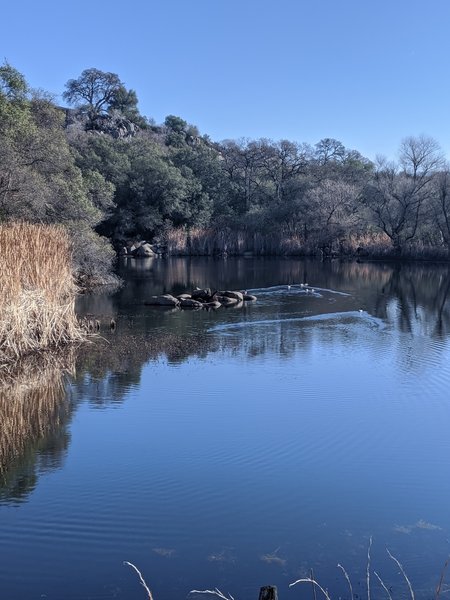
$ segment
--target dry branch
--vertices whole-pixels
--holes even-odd
[[[324,595],[326,599],[327,600],[331,600],[329,595],[327,591],[316,581],[308,577],[309,578],[304,578],[297,580],[289,585],[289,587],[293,587],[295,585],[299,583],[311,583],[319,588],[320,590]]]
[[[350,596],[351,600],[354,600],[353,588],[352,587],[351,581],[347,572],[344,567],[340,564],[338,563],[337,567],[341,569],[348,583],[350,591]]]
[[[127,561],[124,561],[123,565],[127,565],[134,569],[136,573],[137,573],[141,584],[144,588],[145,589],[148,596],[149,600],[153,600],[153,598],[152,594],[145,581],[141,573],[137,567],[132,563]]]
[[[400,569],[401,572],[407,583],[409,590],[411,598],[411,600],[415,600],[414,592],[411,583],[406,574],[403,568],[403,567],[396,557],[393,556],[387,548],[386,550],[390,558],[397,564]]]

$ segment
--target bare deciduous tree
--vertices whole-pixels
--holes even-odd
[[[370,182],[365,188],[363,195],[364,200],[375,218],[376,224],[390,239],[397,255],[401,255],[405,244],[414,239],[425,207],[432,196],[432,181],[435,174],[443,165],[443,155],[437,142],[431,138],[424,136],[405,138],[401,143],[398,163],[389,162],[383,158],[378,157],[376,162],[374,176]]]

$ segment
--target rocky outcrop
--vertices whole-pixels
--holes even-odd
[[[226,306],[231,306],[236,304],[240,301],[238,299],[229,297],[228,296],[224,296],[220,295],[222,296],[217,296],[217,301],[223,306],[228,307]]]
[[[220,292],[214,292],[209,288],[197,288],[190,293],[183,293],[175,297],[169,294],[158,296],[153,296],[144,304],[155,306],[177,307],[183,309],[217,309],[221,307],[232,307],[239,308],[246,302],[255,301],[257,297],[243,292],[231,290]]]
[[[143,258],[156,257],[164,254],[165,250],[161,245],[157,244],[152,244],[146,241],[142,241],[138,242],[136,241],[132,243],[130,241],[125,245],[118,247],[117,251],[120,256],[124,256],[136,258]]]
[[[158,296],[153,296],[148,300],[144,303],[145,305],[160,306],[166,306],[177,307],[181,304],[179,300],[173,296],[169,294]]]
[[[194,309],[198,310],[203,308],[207,310],[216,309],[222,307],[231,307],[238,308],[243,306],[244,302],[254,302],[257,297],[250,294],[233,290],[227,290],[223,292],[212,292],[210,288],[196,288],[190,293],[179,294],[176,298],[167,293],[161,296],[151,296],[144,304],[151,306],[165,306],[175,308],[190,309]]]
[[[135,251],[135,256],[140,257],[155,257],[156,255],[154,251],[153,250],[151,245],[147,243],[145,243],[138,247]]]
[[[80,109],[60,108],[65,114],[65,126],[69,129],[79,129],[99,134],[106,134],[116,139],[123,139],[135,136],[141,128],[118,111],[113,111],[110,113],[89,116],[85,110]]]
[[[239,302],[242,302],[244,299],[244,295],[242,292],[236,291],[225,291],[220,293],[223,297],[227,297],[233,299],[234,299]]]
[[[191,298],[183,298],[178,302],[180,302],[180,306],[181,308],[202,309],[204,305],[200,302]]]
[[[219,301],[215,300],[215,301],[203,303],[203,308],[208,309],[216,309],[221,308],[222,304]]]
[[[207,301],[211,301],[213,295],[210,288],[206,288],[204,289],[196,289],[192,291],[191,295],[193,299],[199,300],[204,302]]]

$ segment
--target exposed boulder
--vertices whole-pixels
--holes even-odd
[[[219,309],[221,306],[238,308],[242,307],[244,301],[256,301],[256,296],[242,292],[229,290],[224,292],[212,292],[210,288],[201,289],[197,288],[190,293],[185,293],[179,294],[176,298],[169,294],[151,297],[145,304],[149,305],[170,306],[186,309],[199,309],[203,308],[210,309]],[[143,244],[148,246],[150,244]]]
[[[203,308],[204,304],[198,301],[191,298],[186,298],[188,299],[180,299],[180,307],[182,308],[186,308],[199,309]]]
[[[146,305],[161,306],[172,306],[177,307],[181,304],[179,300],[173,296],[169,294],[158,296],[153,296],[143,304]]]
[[[221,293],[223,297],[224,296],[230,298],[235,299],[238,301],[242,302],[244,298],[243,293],[238,291],[225,291]]]
[[[221,305],[226,307],[238,304],[239,300],[237,298],[233,298],[223,295],[217,297],[217,300]]]
[[[203,305],[204,308],[209,309],[215,309],[213,310],[220,308],[222,305],[219,301],[215,300],[210,302],[205,302]]]
[[[117,139],[122,139],[136,136],[140,129],[138,125],[126,117],[119,111],[112,111],[107,114],[98,114],[93,117],[88,115],[86,111],[80,108],[73,109],[67,108],[61,108],[65,113],[65,127],[71,130],[83,130],[98,134],[107,134]]]
[[[195,289],[192,293],[191,295],[193,299],[200,300],[209,300],[211,297],[211,291],[208,287],[204,289]]]
[[[135,256],[140,257],[153,257],[156,255],[155,254],[153,250],[150,245],[150,244],[145,243],[140,246],[140,247],[136,249]]]

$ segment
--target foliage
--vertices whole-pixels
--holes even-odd
[[[313,146],[285,140],[227,140],[216,144],[180,116],[168,115],[161,126],[139,114],[137,92],[127,89],[117,74],[89,68],[67,83],[64,98],[77,109],[59,109],[50,97],[30,91],[23,76],[7,63],[0,67],[0,221],[24,220],[47,223],[65,223],[72,237],[77,273],[103,278],[113,258],[107,241],[97,236],[105,236],[118,246],[129,240],[169,239],[168,231],[188,240],[179,247],[221,252],[227,244],[236,251],[277,252],[293,252],[335,254],[353,249],[356,238],[361,240],[360,252],[373,252],[373,239],[383,240],[383,254],[401,256],[412,253],[412,249],[434,248],[439,253],[450,249],[450,202],[448,170],[436,141],[425,136],[405,138],[401,143],[397,162],[379,158],[374,164],[355,150],[346,148],[341,141],[326,137]],[[200,244],[201,230],[208,241]],[[191,244],[194,230],[198,244]]]
[[[76,153],[69,143],[64,126],[64,114],[47,96],[30,92],[23,77],[8,65],[4,65],[0,71],[3,83],[0,94],[0,222],[26,221],[32,223],[70,223],[72,232],[78,241],[85,231],[92,228],[104,219],[113,207],[114,186],[103,177],[96,167],[83,170],[78,167],[75,160]],[[98,260],[93,260],[90,270],[94,270]],[[78,224],[74,229],[73,224]]]

